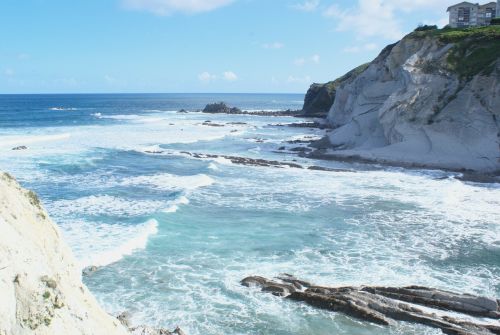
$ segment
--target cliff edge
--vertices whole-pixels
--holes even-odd
[[[42,207],[35,193],[22,189],[16,181],[8,174],[0,173],[0,335],[88,334],[123,335],[129,334],[121,324],[102,310],[95,299],[81,281],[81,272],[68,246],[62,241],[60,232]]]
[[[324,158],[361,160],[398,165],[484,172],[500,172],[500,26],[469,29],[448,29],[413,32],[394,45],[387,46],[377,58],[358,74],[341,83],[336,89],[335,98],[325,120],[335,129],[319,145],[319,149],[311,156]]]

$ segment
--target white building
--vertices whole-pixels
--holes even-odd
[[[500,16],[500,8],[500,0],[496,2],[491,2],[481,5],[478,3],[473,3],[465,1],[449,7],[446,11],[449,12],[449,25],[454,28],[481,26],[486,26],[490,24],[491,19]]]

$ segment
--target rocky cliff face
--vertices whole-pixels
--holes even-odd
[[[335,100],[336,92],[339,87],[352,81],[356,76],[367,68],[368,64],[364,64],[342,76],[334,81],[323,84],[316,83],[312,84],[306,94],[302,111],[305,117],[326,117]]]
[[[98,305],[95,299],[81,281],[81,273],[69,248],[62,240],[58,229],[51,221],[34,193],[21,188],[13,178],[6,174],[0,173],[0,335],[45,334],[89,334],[124,335],[128,333],[119,321],[106,314]]]
[[[328,135],[330,149],[315,153],[336,158],[357,158],[393,164],[445,168],[457,170],[464,169],[479,171],[500,171],[500,28],[489,27],[472,31],[446,31],[416,32],[409,35],[395,45],[388,46],[366,69],[337,88],[334,103],[328,113],[327,120],[336,129]]]

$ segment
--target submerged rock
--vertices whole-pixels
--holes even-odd
[[[304,169],[301,165],[295,163],[275,161],[271,160],[259,159],[244,157],[224,155],[205,154],[186,152],[180,152],[183,154],[187,155],[191,157],[202,159],[210,159],[223,158],[228,160],[235,164],[253,166],[273,167],[280,168],[288,167],[289,168],[295,168]]]

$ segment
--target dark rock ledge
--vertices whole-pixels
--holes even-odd
[[[413,322],[440,329],[446,334],[459,335],[487,335],[500,334],[500,326],[489,323],[484,319],[479,323],[461,319],[459,313],[471,316],[498,320],[500,316],[499,301],[495,299],[450,292],[442,290],[418,286],[398,287],[379,287],[373,286],[351,287],[327,287],[315,286],[308,282],[300,280],[288,274],[284,274],[272,280],[257,276],[248,277],[242,280],[241,284],[248,287],[261,287],[263,291],[295,301],[300,301],[315,307],[345,314],[358,319],[386,326],[391,326],[397,321]],[[433,313],[422,310],[419,306],[433,309]],[[446,312],[454,312],[454,316],[446,315]]]
[[[286,162],[253,158],[235,156],[210,154],[194,153],[184,151],[180,153],[194,158],[201,159],[212,159],[223,158],[231,161],[231,163],[239,165],[256,166],[264,167],[285,168],[290,168],[303,169],[307,168],[297,163],[291,162]],[[353,172],[355,171],[344,169],[336,169],[318,166],[308,166],[307,169],[310,170],[320,171],[339,172]]]

